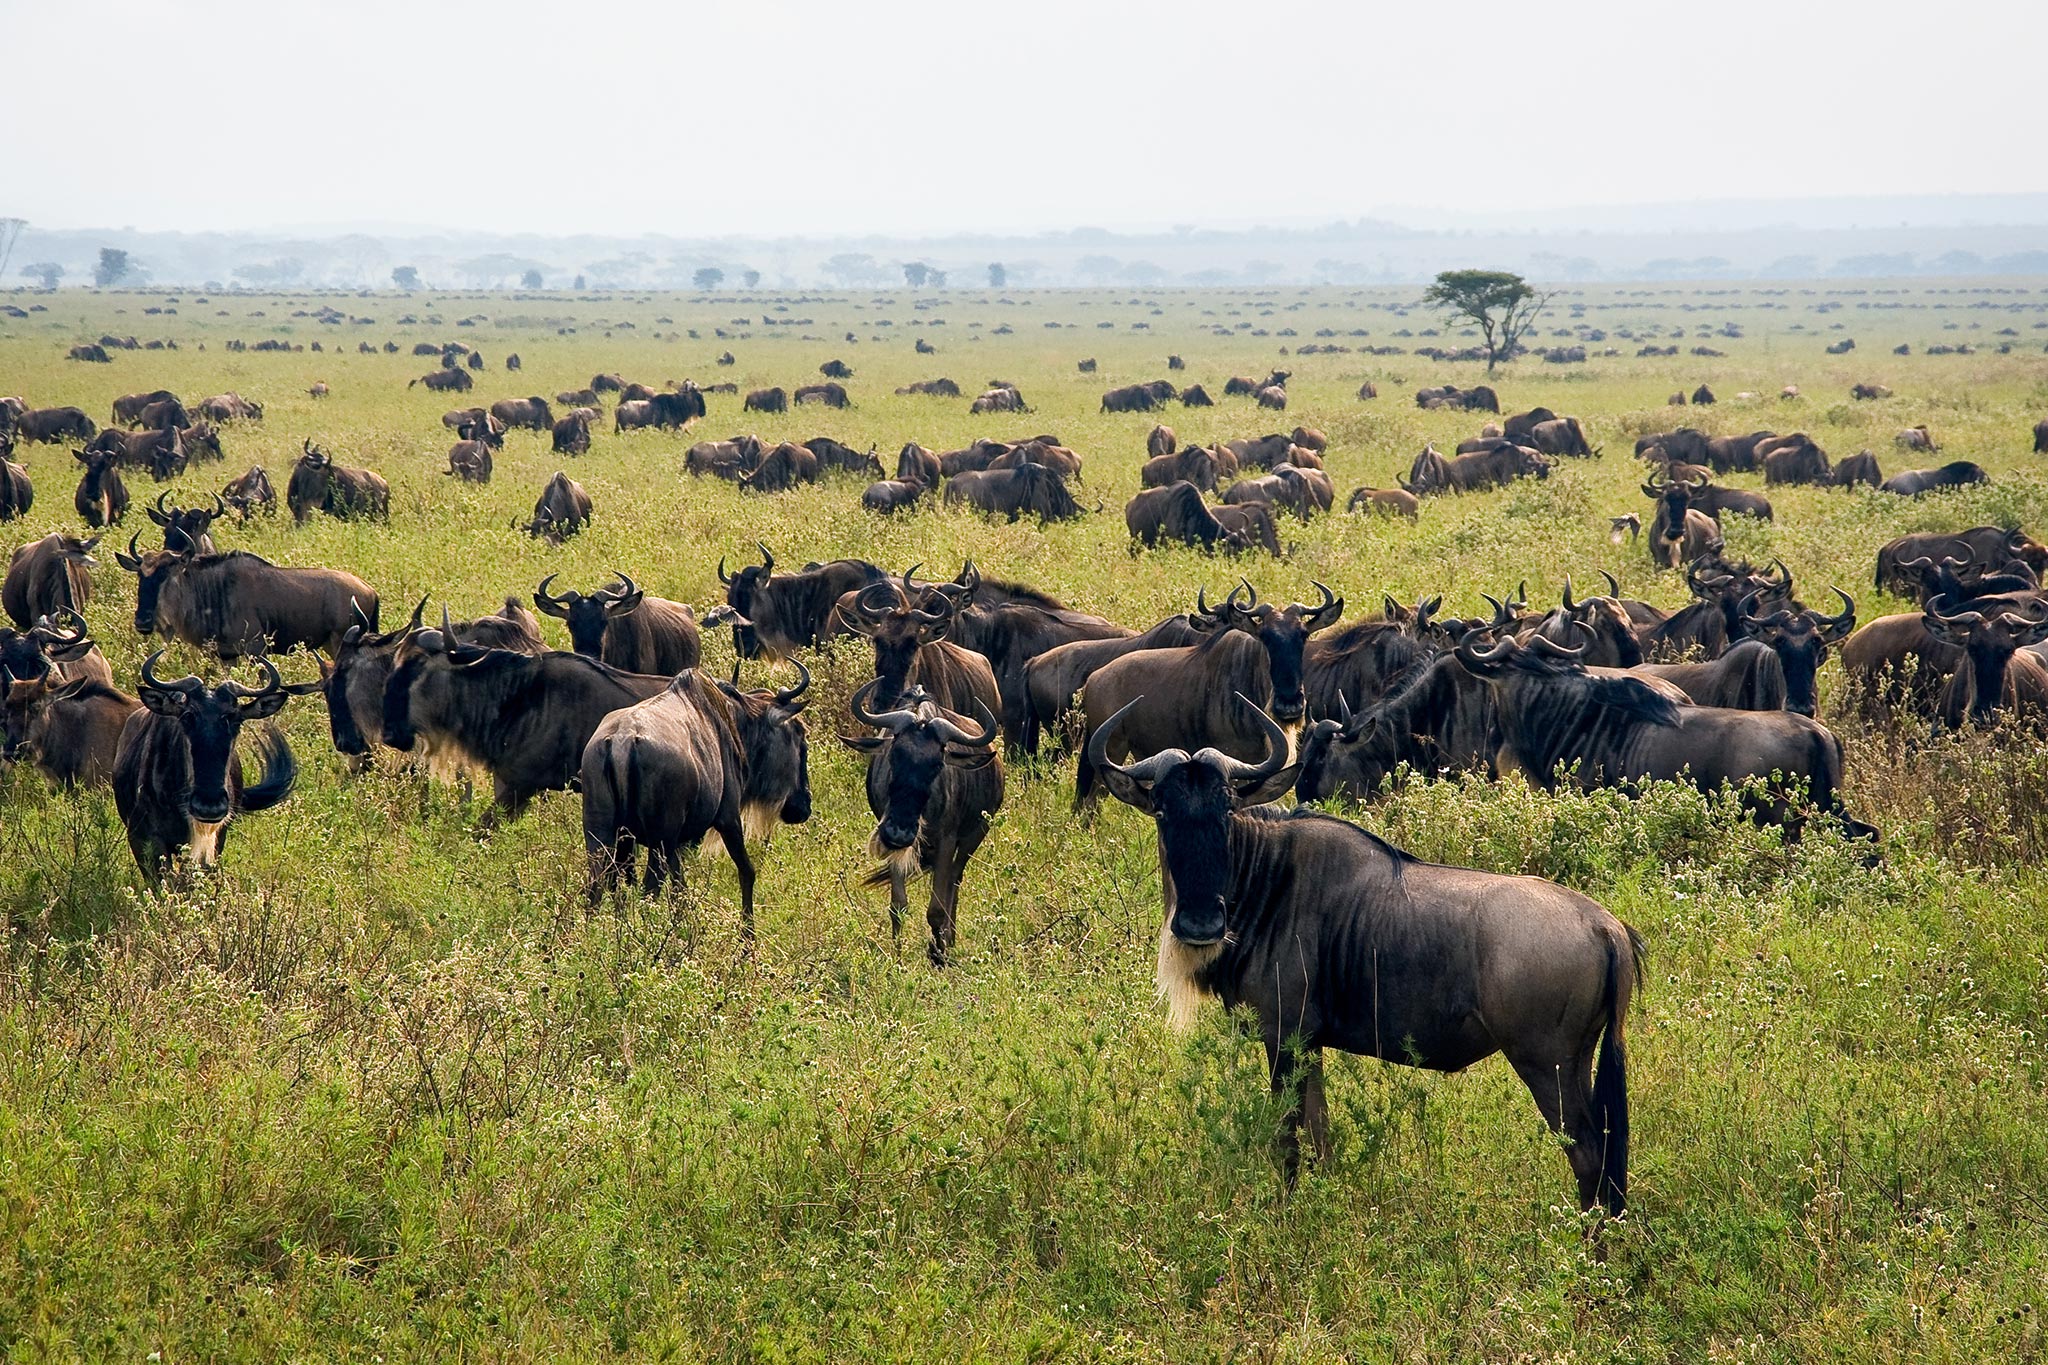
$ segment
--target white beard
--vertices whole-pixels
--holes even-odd
[[[1167,1004],[1167,1024],[1172,1031],[1185,1033],[1193,1029],[1201,1002],[1212,996],[1212,992],[1197,984],[1196,975],[1222,953],[1222,943],[1190,948],[1172,935],[1170,909],[1168,919],[1161,929],[1155,980],[1158,996]]]
[[[888,849],[881,844],[879,831],[871,838],[869,852],[886,866],[895,877],[906,883],[913,880],[922,874],[915,843],[900,849]]]
[[[415,750],[429,777],[436,781],[452,785],[488,775],[485,767],[464,748],[448,739],[432,740],[420,734],[415,741]]]
[[[227,822],[203,822],[195,818],[188,818],[190,840],[189,855],[194,867],[205,868],[216,865],[219,857],[221,834]]]
[[[774,803],[760,802],[747,802],[742,805],[742,822],[746,841],[750,843],[765,843],[770,839],[779,821],[780,807]]]

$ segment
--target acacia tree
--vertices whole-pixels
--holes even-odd
[[[1451,321],[1466,320],[1479,327],[1486,345],[1489,375],[1503,356],[1511,357],[1522,336],[1541,313],[1552,294],[1538,292],[1518,274],[1470,269],[1441,272],[1424,294],[1423,303],[1444,309]]]
[[[913,289],[923,287],[929,278],[930,270],[923,262],[903,262],[902,269],[907,284]]]
[[[536,267],[525,271],[521,278],[521,286],[528,290],[538,290],[542,288],[544,281],[542,271]]]
[[[130,253],[123,249],[103,247],[99,249],[98,262],[94,274],[95,285],[105,288],[116,284],[131,273]]]
[[[693,284],[698,291],[709,291],[717,289],[724,279],[724,271],[716,267],[705,267],[696,269],[693,275]]]
[[[26,266],[20,273],[23,277],[37,280],[41,288],[47,291],[56,289],[59,281],[66,271],[61,264],[53,262],[41,262]]]
[[[987,276],[990,287],[998,289],[1006,287],[1008,271],[1002,262],[991,262],[987,268]]]
[[[392,282],[398,289],[409,292],[420,289],[420,276],[416,267],[409,265],[396,267],[391,273]]]

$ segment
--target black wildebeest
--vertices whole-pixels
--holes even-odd
[[[1136,699],[1145,702],[1127,718],[1115,739],[1116,754],[1142,757],[1189,744],[1254,756],[1263,754],[1263,730],[1233,700],[1241,692],[1288,726],[1298,725],[1305,716],[1304,654],[1310,635],[1338,621],[1344,602],[1319,583],[1320,603],[1313,608],[1297,602],[1283,609],[1259,602],[1255,591],[1242,578],[1223,603],[1211,610],[1200,592],[1195,620],[1208,638],[1191,646],[1148,650],[1125,655],[1094,671],[1082,690],[1086,735],[1091,736],[1110,718]],[[1082,809],[1094,804],[1097,775],[1086,742],[1077,765],[1075,806]]]
[[[2020,529],[1983,525],[1952,533],[1933,532],[1909,534],[1887,542],[1877,553],[1874,583],[1879,590],[1915,598],[1921,583],[1920,575],[1905,566],[1912,561],[1926,559],[1937,565],[1949,559],[1959,559],[1967,569],[1985,573],[2014,560],[2022,562],[2038,575],[2048,571],[2048,547],[2036,542]]]
[[[892,935],[899,935],[908,902],[907,883],[918,875],[931,875],[932,888],[926,916],[929,928],[928,956],[934,966],[944,967],[956,944],[959,890],[966,865],[987,835],[991,818],[1005,799],[1002,762],[994,747],[998,729],[994,716],[977,699],[972,720],[979,733],[967,730],[968,716],[937,705],[918,688],[904,695],[901,708],[874,713],[865,704],[882,680],[876,679],[856,692],[849,703],[855,720],[884,732],[874,737],[841,736],[845,744],[869,755],[866,784],[869,806],[877,821],[869,852],[883,862],[865,884],[890,886]]]
[[[514,528],[557,545],[590,525],[593,517],[593,500],[580,483],[568,477],[564,471],[556,471],[544,488],[535,505],[532,517],[526,523],[514,523]]]
[[[154,670],[164,651],[158,650],[142,666],[141,708],[131,715],[121,732],[113,774],[114,797],[136,863],[151,882],[161,878],[164,863],[186,848],[196,868],[216,865],[232,818],[276,807],[292,792],[298,766],[282,733],[268,725],[255,737],[260,773],[254,784],[246,781],[237,747],[243,725],[275,715],[289,697],[275,666],[259,655],[256,661],[267,677],[263,686],[251,689],[228,678],[210,690],[196,675],[165,681]]]
[[[321,659],[322,688],[329,715],[331,738],[336,749],[360,770],[374,742],[381,742],[385,685],[392,670],[395,649],[408,632],[420,630],[427,599],[422,597],[404,629],[379,633],[370,618],[358,609],[356,623],[346,630],[330,661]],[[451,625],[455,637],[461,644],[538,655],[546,652],[534,614],[509,595],[498,613]]]
[[[209,526],[228,509],[225,500],[216,495],[213,507],[183,509],[168,505],[169,492],[159,493],[155,505],[145,508],[150,520],[163,529],[165,534],[165,548],[174,551],[207,554],[215,553],[217,548],[210,535]]]
[[[680,670],[660,693],[604,716],[580,758],[584,840],[589,862],[588,893],[594,902],[621,875],[632,878],[636,853],[644,847],[647,857],[643,889],[652,896],[672,877],[680,878],[682,851],[699,846],[707,833],[717,831],[739,877],[744,934],[753,936],[756,871],[745,843],[749,835],[765,840],[777,822],[802,824],[811,814],[806,727],[799,715],[810,679],[806,670],[797,686],[785,690],[743,692],[729,683],[710,684],[696,668]]]
[[[1949,611],[1947,603],[1940,598],[1926,606],[1923,625],[1932,638],[1961,652],[1962,658],[1942,690],[1938,706],[1939,720],[1950,729],[1991,725],[2003,710],[2035,723],[2048,718],[2048,664],[2028,648],[2048,639],[2048,619],[2000,609]]]
[[[1900,495],[1918,497],[1930,492],[1990,482],[1989,476],[1981,466],[1971,461],[1954,461],[1941,467],[1900,472],[1880,484],[1881,491]]]
[[[490,774],[496,804],[515,818],[540,791],[566,789],[578,775],[584,750],[603,717],[666,689],[670,678],[622,672],[575,653],[549,652],[538,656],[466,645],[451,639],[451,627],[411,631],[398,644],[384,694],[382,730],[385,744],[404,753],[419,748],[429,771],[444,777],[471,765]]]
[[[1454,1073],[1498,1051],[1506,1055],[1552,1130],[1565,1136],[1582,1208],[1625,1209],[1630,1132],[1623,1020],[1641,977],[1641,938],[1591,899],[1553,883],[1424,863],[1347,822],[1317,813],[1263,806],[1293,781],[1287,736],[1249,698],[1232,699],[1259,722],[1264,750],[1253,763],[1213,748],[1170,748],[1125,768],[1107,753],[1132,702],[1098,731],[1090,750],[1112,794],[1156,821],[1164,910],[1156,980],[1175,1026],[1187,1028],[1204,996],[1257,1011],[1273,1093],[1289,1101],[1276,1146],[1290,1184],[1299,1166],[1299,1128],[1305,1123],[1319,1155],[1329,1152],[1321,1057],[1324,1047]]]
[[[887,579],[878,567],[861,560],[837,560],[800,572],[774,576],[774,558],[764,543],[757,542],[763,557],[761,565],[749,565],[728,576],[722,557],[717,572],[727,591],[727,603],[737,615],[734,625],[736,650],[745,660],[764,656],[775,662],[792,655],[797,649],[815,647],[848,627],[836,618],[835,609],[842,595]]]
[[[5,458],[5,454],[0,454],[0,522],[14,520],[26,515],[32,507],[34,498],[33,485],[24,467]]]
[[[1181,479],[1164,488],[1148,488],[1134,496],[1126,505],[1125,514],[1129,535],[1150,549],[1162,540],[1198,546],[1212,552],[1219,547],[1232,554],[1250,547],[1244,533],[1227,528],[1201,496],[1200,488],[1193,482]]]
[[[507,429],[527,429],[535,431],[548,431],[553,425],[554,415],[547,401],[538,395],[524,398],[501,400],[492,404],[488,414]]]
[[[1029,514],[1043,523],[1077,518],[1085,514],[1058,471],[1044,464],[1026,463],[1014,468],[964,472],[953,477],[946,487],[943,501],[949,506],[959,502],[986,514],[1003,516],[1012,523]]]
[[[629,673],[672,675],[700,664],[702,656],[700,629],[690,605],[646,595],[624,572],[617,572],[617,582],[586,595],[573,590],[555,596],[548,591],[557,574],[543,579],[532,596],[538,611],[566,622],[574,651]]]
[[[101,538],[97,536],[87,540],[55,532],[14,549],[4,581],[0,583],[0,603],[17,628],[30,630],[44,617],[60,618],[65,611],[81,616],[92,596],[92,585],[87,569],[97,562],[90,557]]]
[[[785,390],[778,386],[754,390],[746,394],[743,403],[743,411],[755,411],[765,413],[777,413],[786,412],[788,408],[788,396]]]
[[[953,600],[942,592],[914,585],[915,565],[903,574],[900,587],[887,581],[870,585],[855,593],[851,611],[840,612],[847,625],[873,642],[877,705],[895,707],[909,688],[918,685],[938,706],[965,714],[977,699],[992,714],[1001,707],[1001,693],[988,658],[948,640],[959,613]]]
[[[263,466],[256,465],[224,486],[221,495],[226,504],[238,512],[242,521],[246,522],[254,511],[274,512],[276,505],[276,496]]]
[[[1492,687],[1501,736],[1499,759],[1542,790],[1555,790],[1562,767],[1579,787],[1629,786],[1644,780],[1688,781],[1704,792],[1761,779],[1764,790],[1747,796],[1759,817],[1796,831],[1802,816],[1781,781],[1804,782],[1809,802],[1837,818],[1851,836],[1874,836],[1875,831],[1849,817],[1841,805],[1842,746],[1836,736],[1810,718],[1786,712],[1763,713],[1678,705],[1642,678],[1589,672],[1581,661],[1581,650],[1538,636],[1524,643],[1511,637],[1482,648],[1483,632],[1464,636],[1454,648],[1461,664]]]
[[[1650,557],[1659,567],[1673,569],[1706,556],[1718,555],[1724,543],[1718,524],[1711,517],[1691,506],[1694,494],[1706,486],[1704,481],[1694,483],[1666,480],[1646,482],[1641,486],[1644,494],[1655,501],[1657,509],[1647,538]]]
[[[96,529],[118,524],[125,516],[129,503],[129,497],[116,467],[117,457],[105,451],[81,450],[74,452],[74,458],[85,467],[74,496],[74,506],[87,525]]]
[[[241,655],[282,653],[299,646],[333,652],[361,609],[375,626],[378,597],[358,576],[336,569],[281,567],[244,550],[208,555],[168,550],[143,552],[132,535],[128,552],[116,552],[121,567],[138,575],[135,629],[144,636],[154,633],[218,653],[225,660]]]
[[[336,465],[329,454],[305,438],[302,456],[295,464],[287,486],[286,500],[296,523],[302,525],[315,510],[340,519],[364,517],[380,520],[388,519],[390,493],[387,481],[369,469]]]
[[[30,443],[53,444],[66,440],[89,441],[98,433],[98,428],[81,408],[67,406],[42,409],[26,409],[15,418],[15,429],[20,439]]]

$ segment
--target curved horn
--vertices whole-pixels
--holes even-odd
[[[1510,624],[1514,618],[1514,613],[1507,604],[1483,591],[1480,595],[1494,608],[1494,619],[1492,624],[1495,628]]]
[[[1312,580],[1312,586],[1318,590],[1321,600],[1316,607],[1305,613],[1309,620],[1315,623],[1309,629],[1320,629],[1325,623],[1323,619],[1326,615],[1335,620],[1335,614],[1340,614],[1342,609],[1341,600],[1325,585],[1319,581]]]
[[[881,683],[881,678],[874,678],[858,689],[849,700],[850,711],[857,720],[872,727],[898,733],[916,723],[915,713],[905,710],[898,710],[876,714],[866,710],[865,701]]]
[[[614,568],[612,572],[622,585],[620,589],[613,593],[614,600],[619,600],[632,596],[640,591],[630,576],[623,571]]]
[[[1482,649],[1471,642],[1482,632],[1474,631],[1461,638],[1454,648],[1457,655],[1462,661],[1481,664],[1489,664],[1505,659],[1518,647],[1514,637],[1504,637],[1489,649]]]
[[[303,439],[303,450],[304,454],[309,456],[315,453],[310,441],[310,436]]]
[[[153,506],[146,509],[150,518],[155,524],[165,527],[170,526],[175,514],[166,510],[165,505],[168,495],[168,490],[161,491]]]
[[[427,595],[423,595],[411,613],[406,631],[418,631],[422,626],[424,609],[429,599]]]
[[[159,649],[148,656],[142,664],[141,675],[143,682],[152,688],[159,690],[192,693],[201,690],[203,685],[200,679],[192,675],[175,681],[167,681],[156,675],[155,666],[167,651]]]
[[[1118,774],[1142,786],[1156,782],[1171,766],[1187,761],[1188,756],[1184,750],[1169,749],[1127,766],[1116,765],[1107,759],[1107,745],[1110,734],[1117,729],[1127,714],[1144,700],[1142,693],[1109,717],[1090,739],[1086,750],[1088,761],[1097,769]]]
[[[1290,756],[1290,747],[1287,735],[1265,710],[1239,691],[1237,698],[1257,716],[1267,743],[1267,754],[1259,764],[1249,764],[1221,752],[1212,750],[1221,761],[1226,778],[1242,786],[1254,786],[1265,781],[1286,766]]]
[[[721,556],[717,570],[717,574],[721,584],[729,586],[733,581],[731,576],[725,570],[725,557]]]
[[[365,632],[372,630],[373,626],[367,614],[362,608],[357,598],[351,594],[351,606],[358,627]]]
[[[775,691],[774,697],[776,704],[787,706],[797,701],[810,687],[813,677],[800,659],[794,661],[799,671],[800,677],[796,685],[792,687]]]
[[[764,542],[757,540],[757,545],[763,556],[762,570],[767,574],[772,574],[774,566],[774,561],[772,553],[766,546]]]
[[[1603,569],[1599,571],[1607,583],[1609,590],[1609,595],[1618,599],[1620,595],[1620,586],[1615,575]]]
[[[1829,625],[1839,627],[1853,625],[1855,618],[1855,601],[1838,587],[1831,585],[1831,590],[1842,602],[1844,609],[1839,615],[1831,617],[1823,616],[1817,612],[1813,613]]]
[[[1565,610],[1570,611],[1575,609],[1572,592],[1572,580],[1568,571],[1564,581],[1562,594],[1561,605]]]
[[[1587,645],[1572,647],[1563,645],[1538,633],[1530,638],[1529,645],[1538,652],[1554,657],[1573,660],[1580,660],[1586,651]],[[1585,623],[1574,621],[1574,625],[1583,628]]]
[[[210,518],[218,518],[225,515],[228,505],[217,491],[213,496],[215,506]]]
[[[870,598],[879,590],[893,594],[898,592],[895,586],[884,580],[862,588],[855,598],[854,606],[857,613],[866,620],[878,622],[887,618],[894,609],[894,604],[884,604]]]
[[[970,698],[973,716],[982,729],[980,736],[971,735],[941,716],[932,719],[931,729],[948,743],[967,747],[984,748],[992,746],[998,733],[998,726],[995,719],[979,696]]]
[[[252,689],[230,678],[224,680],[223,685],[233,696],[243,699],[257,698],[284,691],[281,676],[275,666],[265,655],[256,654],[253,662],[267,674],[267,680],[262,687]]]
[[[544,613],[559,617],[565,617],[568,609],[582,595],[573,591],[558,597],[549,593],[549,586],[559,574],[551,573],[542,580],[536,589],[534,596],[535,603]]]

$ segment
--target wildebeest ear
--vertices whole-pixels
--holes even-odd
[[[189,698],[187,694],[179,690],[145,687],[138,689],[138,698],[146,709],[157,715],[174,718],[182,714],[188,706]]]
[[[322,680],[283,685],[284,693],[290,696],[304,696],[319,693],[322,689],[325,678],[332,668],[323,657],[320,661],[322,672]]]
[[[1149,815],[1154,814],[1156,810],[1151,791],[1146,785],[1133,779],[1126,774],[1109,767],[1103,767],[1098,770],[1099,777],[1111,795],[1121,802]]]
[[[948,744],[944,750],[944,759],[948,765],[965,770],[976,770],[987,766],[995,757],[994,749],[977,746],[960,746]]]
[[[240,717],[244,721],[268,718],[278,713],[288,699],[290,688],[277,691],[267,691],[257,696],[243,700],[240,709]]]
[[[879,750],[890,742],[891,736],[857,736],[839,735],[838,738],[848,747],[861,752],[871,753]]]
[[[1300,764],[1296,763],[1284,767],[1253,789],[1233,794],[1233,807],[1241,809],[1250,806],[1266,804],[1276,800],[1292,788],[1299,774]]]

